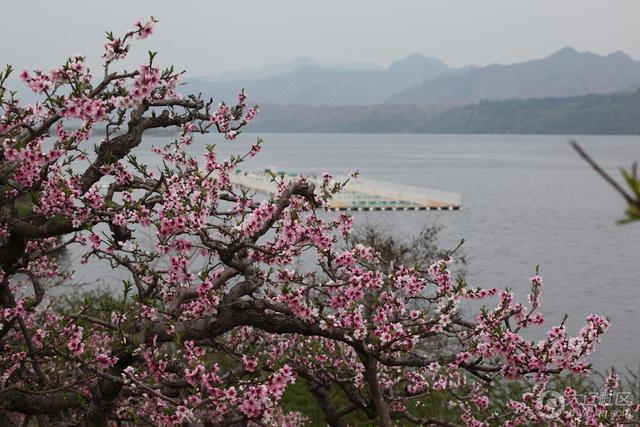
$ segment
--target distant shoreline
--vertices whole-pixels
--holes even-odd
[[[413,134],[548,135],[640,135],[640,90],[631,93],[597,94],[569,97],[556,97],[487,101],[461,106],[392,105],[316,106],[288,105],[262,105],[257,117],[246,129],[252,133],[339,134]],[[148,133],[159,135],[175,135],[159,129]],[[104,134],[104,129],[97,129],[96,135]]]
[[[345,106],[294,106],[266,105],[262,107],[259,115],[250,126],[251,132],[314,133],[365,133],[380,134],[399,133],[422,134],[525,134],[564,135],[640,135],[640,90],[630,93],[585,95],[572,97],[556,97],[490,101],[483,101],[470,105],[449,107],[403,105]]]
[[[640,133],[561,133],[547,132],[527,133],[501,132],[503,133],[493,132],[408,132],[380,131],[376,132],[364,131],[353,132],[339,131],[297,131],[275,130],[266,130],[253,129],[241,133],[244,135],[251,135],[258,136],[266,134],[270,135],[285,134],[314,135],[449,135],[494,135],[505,136],[512,135],[516,136],[539,135],[569,137],[592,136],[640,136]],[[153,136],[174,136],[178,134],[153,130],[149,130],[144,133]],[[105,129],[99,129],[93,133],[97,136],[105,135]]]

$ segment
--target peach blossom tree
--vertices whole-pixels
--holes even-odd
[[[27,105],[6,87],[12,69],[8,66],[0,76],[0,425],[210,425],[304,425],[309,419],[281,407],[281,400],[291,383],[304,381],[331,426],[344,425],[347,414],[358,413],[386,427],[398,422],[426,425],[616,425],[633,419],[637,406],[615,411],[605,404],[584,405],[570,387],[562,392],[560,407],[545,399],[550,378],[562,371],[589,373],[589,356],[610,323],[602,316],[590,315],[576,337],[569,337],[563,323],[551,327],[542,341],[527,340],[525,330],[542,325],[540,276],[531,277],[527,303],[516,302],[511,291],[473,287],[450,271],[454,252],[429,266],[383,264],[373,248],[350,243],[352,217],[328,213],[328,201],[344,185],[327,174],[318,185],[306,180],[274,177],[279,194],[266,200],[232,185],[229,177],[237,166],[260,151],[260,142],[243,148],[240,141],[233,141],[244,154],[222,160],[211,146],[201,158],[191,155],[189,145],[199,144],[198,135],[213,133],[231,142],[258,113],[241,91],[234,106],[194,95],[180,95],[182,72],[158,67],[155,53],[136,70],[115,69],[135,40],[149,37],[157,20],[151,18],[120,37],[107,33],[103,70],[94,76],[79,55],[50,72],[23,70],[18,76],[41,100]],[[91,300],[71,310],[58,310],[56,287],[72,280],[55,254],[71,245],[83,248],[83,263],[106,262],[128,276],[111,306]],[[497,381],[522,381],[527,390],[500,405],[487,396]],[[420,406],[429,395],[442,396],[455,415],[445,419]],[[157,148],[144,143],[145,132],[162,128],[175,129],[176,136]],[[164,166],[153,170],[134,155],[144,151],[154,154]],[[460,307],[467,300],[485,300],[482,310],[465,316]],[[96,131],[105,131],[95,148],[89,141]],[[619,384],[613,375],[606,384],[613,392]]]

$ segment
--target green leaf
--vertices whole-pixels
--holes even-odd
[[[30,194],[25,194],[16,199],[14,203],[14,206],[19,217],[23,218],[29,215],[32,211],[33,203],[32,198]]]

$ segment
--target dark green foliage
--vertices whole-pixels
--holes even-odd
[[[627,216],[621,222],[625,223],[640,220],[640,176],[638,172],[638,165],[635,161],[629,170],[623,170],[622,173],[628,188],[631,192],[629,196],[628,207],[626,212]]]
[[[432,226],[425,226],[411,237],[403,239],[390,230],[385,230],[378,224],[367,223],[355,230],[355,232],[351,237],[352,242],[361,244],[374,248],[379,254],[380,259],[386,264],[402,265],[424,269],[432,263],[448,255],[449,251],[438,247],[438,237],[442,228],[436,225]],[[456,260],[462,264],[467,264],[464,256],[457,252]]]
[[[602,95],[591,95],[563,98],[542,98],[500,101],[485,101],[467,106],[454,108],[439,115],[417,127],[415,132],[448,133],[478,133],[549,134],[640,134],[640,90],[633,93]]]

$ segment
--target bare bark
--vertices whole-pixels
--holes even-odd
[[[378,381],[377,368],[377,360],[369,356],[360,354],[365,370],[364,377],[369,389],[370,396],[378,417],[380,425],[384,427],[392,427],[392,422],[389,409],[385,401],[383,392]]]
[[[14,389],[5,389],[0,395],[0,406],[3,410],[17,412],[32,415],[45,415],[54,414],[67,409],[81,407],[85,401],[79,394],[69,391],[64,391],[48,394],[34,394]]]

